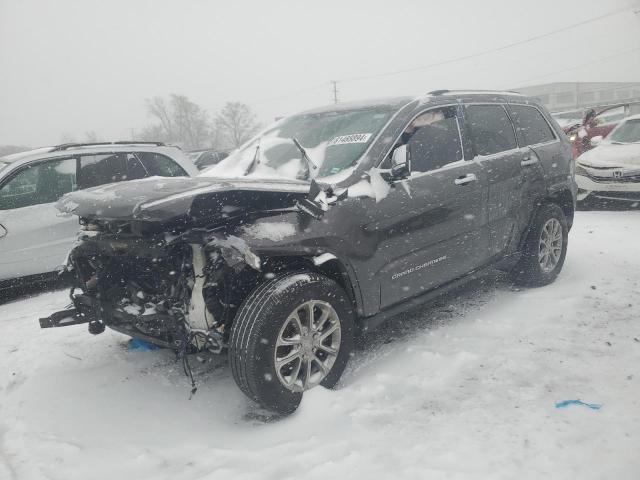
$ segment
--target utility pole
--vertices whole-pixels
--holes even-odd
[[[338,94],[337,85],[337,81],[334,80],[330,82],[333,84],[333,94],[334,104],[337,104],[338,102]]]

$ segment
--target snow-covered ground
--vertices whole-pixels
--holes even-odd
[[[128,351],[125,337],[110,331],[93,338],[83,326],[40,331],[36,318],[66,304],[66,291],[51,292],[0,305],[0,478],[5,479],[283,479],[485,478],[640,479],[640,212],[578,212],[564,271],[553,286],[516,292],[500,279],[477,282],[437,303],[396,319],[362,340],[339,389],[330,391],[319,388],[307,393],[298,413],[283,420],[266,420],[239,392],[224,361],[196,367],[199,392],[189,401],[189,384],[169,351]],[[555,403],[569,398],[603,405],[599,411],[576,405],[558,410]]]

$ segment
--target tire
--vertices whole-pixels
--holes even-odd
[[[519,261],[511,272],[511,277],[515,284],[525,286],[542,286],[550,284],[555,280],[562,268],[566,256],[568,237],[568,228],[566,218],[561,208],[554,204],[545,204],[540,207],[534,217],[530,226]],[[542,239],[545,228],[550,229],[557,224],[561,230],[558,235],[562,242],[557,258],[552,254],[547,257],[551,260],[548,264],[540,256],[543,251]],[[557,253],[557,243],[553,243],[554,249]]]
[[[343,372],[353,349],[354,315],[351,303],[343,289],[333,280],[315,273],[289,273],[261,284],[245,299],[234,321],[229,342],[229,361],[234,379],[239,387],[248,397],[269,410],[284,415],[294,412],[300,404],[305,386],[315,386],[314,382],[328,388],[335,386]],[[297,353],[311,359],[313,375],[307,375],[302,357],[276,368],[276,360],[281,361]],[[320,320],[325,319],[321,329],[317,331],[307,328],[308,334],[303,334],[304,324],[308,327],[307,316],[310,311]],[[319,340],[330,328],[334,328],[337,322],[340,326],[324,340]],[[298,329],[300,339],[297,345],[281,342],[295,342]],[[321,363],[328,372],[325,376],[320,369]],[[316,348],[319,342],[334,342]],[[331,355],[324,350],[335,350],[338,345],[337,352]],[[301,372],[295,371],[297,366]]]

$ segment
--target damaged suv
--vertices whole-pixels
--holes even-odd
[[[99,334],[107,327],[176,351],[188,367],[187,355],[194,352],[227,353],[233,376],[244,393],[263,406],[286,415],[297,408],[305,391],[318,385],[334,387],[343,372],[352,351],[354,335],[493,268],[508,270],[520,285],[546,285],[554,280],[563,266],[574,210],[576,189],[570,144],[560,128],[535,100],[509,92],[437,91],[418,98],[398,98],[334,105],[283,118],[197,178],[149,178],[70,193],[58,203],[61,211],[79,216],[82,229],[68,259],[78,284],[70,291],[73,307],[40,320],[42,328],[88,323],[90,333]]]

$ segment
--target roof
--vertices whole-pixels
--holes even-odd
[[[494,101],[496,97],[510,98],[514,100],[534,100],[519,93],[511,91],[477,90],[437,90],[418,96],[408,96],[390,97],[369,99],[328,105],[301,112],[293,115],[301,115],[362,109],[379,107],[393,110],[398,109],[414,101],[418,101],[425,103],[431,100],[446,98],[471,97],[479,96],[485,101]]]

